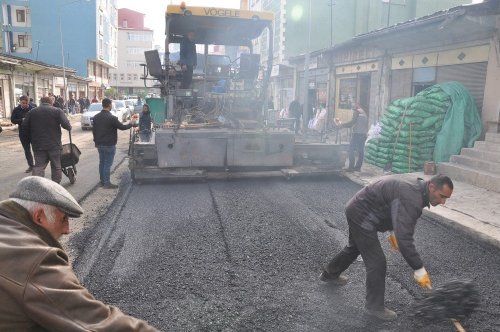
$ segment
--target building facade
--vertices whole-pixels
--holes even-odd
[[[125,8],[120,8],[118,11],[118,46],[117,50],[118,56],[118,64],[116,68],[110,70],[109,81],[111,86],[115,88],[118,95],[117,97],[145,95],[150,91],[145,87],[143,78],[144,74],[144,69],[145,59],[144,52],[153,49],[153,30],[149,29],[144,26],[144,14]]]
[[[321,55],[321,51],[350,40],[354,36],[376,30],[415,18],[424,16],[437,11],[463,4],[470,3],[470,0],[445,0],[441,1],[427,0],[335,0],[315,1],[293,0],[247,0],[250,10],[266,10],[271,11],[275,14],[274,31],[274,54],[272,87],[276,105],[286,108],[295,95],[303,103],[306,89],[308,94],[309,108],[322,104],[332,108],[332,101],[336,97],[331,93],[333,85],[330,64],[324,60],[322,56],[317,57],[313,56],[309,64],[309,73],[307,90],[304,85],[305,67],[290,70],[289,65],[298,57],[308,53]],[[255,47],[261,51],[261,60],[266,62],[267,42],[265,35]]]
[[[77,76],[90,79],[89,90],[85,91],[69,81],[62,80],[62,86],[58,86],[60,91],[55,94],[65,95],[64,86],[66,82],[67,92],[66,98],[70,93],[75,96],[84,95],[101,99],[108,85],[109,68],[117,67],[117,17],[116,0],[79,0],[75,1],[59,0],[2,0],[1,10],[3,43],[2,47],[5,53],[34,61],[38,61],[57,66],[74,68]]]

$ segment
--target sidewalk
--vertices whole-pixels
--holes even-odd
[[[452,179],[454,183],[454,189],[451,197],[444,206],[431,207],[430,209],[425,208],[423,213],[464,232],[470,235],[477,240],[490,245],[500,248],[500,193],[494,192],[465,183],[456,181]],[[384,175],[382,169],[364,162],[361,172],[345,173],[346,177],[359,184],[366,185],[376,180]],[[419,172],[414,172],[404,176],[420,177],[426,180],[432,177]]]

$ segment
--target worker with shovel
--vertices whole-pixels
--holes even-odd
[[[346,247],[329,262],[320,276],[320,280],[337,285],[343,285],[347,283],[347,278],[341,275],[356,259],[361,253],[366,269],[366,295],[365,314],[386,321],[391,321],[397,319],[397,314],[384,306],[386,259],[376,232],[392,231],[388,239],[392,247],[399,250],[406,261],[414,271],[414,277],[418,284],[425,288],[430,288],[431,284],[429,276],[415,247],[413,236],[417,221],[421,215],[424,207],[436,206],[445,202],[451,196],[453,189],[453,183],[449,177],[437,174],[428,181],[398,176],[387,176],[365,187],[348,201],[345,212],[349,228],[349,241]]]

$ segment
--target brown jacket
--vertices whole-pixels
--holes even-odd
[[[145,322],[123,314],[120,310],[96,300],[79,282],[70,265],[66,254],[59,243],[44,229],[33,223],[28,211],[13,201],[7,200],[0,203],[0,331],[113,331],[158,331]]]
[[[424,207],[429,206],[428,192],[427,183],[420,179],[409,179],[398,176],[387,176],[365,187],[361,190],[347,203],[346,210],[346,215],[349,222],[353,222],[365,229],[369,231],[375,231],[382,232],[394,230],[400,252],[410,266],[415,270],[422,267],[423,263],[415,247],[413,236],[417,221],[420,217]]]

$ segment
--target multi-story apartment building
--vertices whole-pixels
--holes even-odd
[[[74,1],[66,0],[1,0],[2,33],[3,39],[2,48],[4,52],[12,55],[63,67],[70,67],[76,69],[76,76],[87,78],[89,82],[78,84],[78,80],[67,79],[66,84],[63,79],[55,81],[54,93],[65,96],[64,85],[68,92],[76,96],[81,95],[87,95],[91,98],[102,98],[105,89],[109,86],[108,77],[108,72],[110,68],[116,67],[117,57],[117,17],[116,0],[78,0]]]
[[[153,49],[153,30],[149,29],[144,26],[144,14],[125,8],[120,8],[118,11],[118,67],[110,70],[109,81],[111,86],[116,87],[119,96],[144,95],[151,91],[146,91],[144,82],[141,78],[144,74],[144,70],[142,64],[145,64],[145,59],[144,52]]]

